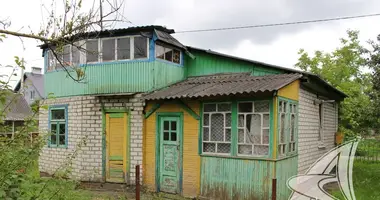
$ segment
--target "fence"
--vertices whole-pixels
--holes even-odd
[[[380,138],[372,137],[366,137],[368,138],[364,138],[359,142],[358,147],[356,151],[355,158],[356,160],[374,162],[380,162]]]

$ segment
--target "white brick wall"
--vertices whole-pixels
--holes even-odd
[[[144,103],[140,102],[138,98],[142,95],[138,94],[130,98],[126,97],[105,97],[85,96],[69,97],[47,100],[43,101],[45,105],[68,105],[68,148],[50,148],[46,146],[43,149],[40,158],[40,171],[46,172],[50,174],[54,173],[56,169],[67,162],[66,157],[77,149],[77,145],[85,138],[86,144],[81,150],[75,160],[73,160],[71,178],[86,181],[102,181],[102,118],[101,103],[102,101],[106,109],[112,109],[117,108],[121,109],[126,108],[130,108],[130,137],[131,143],[130,152],[131,158],[129,179],[131,183],[134,183],[135,177],[135,165],[139,164],[142,165],[142,143],[143,109]],[[40,132],[46,132],[48,129],[48,110],[42,110],[39,116],[39,126]]]
[[[334,142],[335,140],[335,133],[337,129],[337,109],[334,103],[323,103],[324,110],[323,125],[323,143],[326,148],[319,148],[319,105],[314,105],[314,100],[317,99],[317,95],[306,90],[302,88],[300,89],[299,104],[299,124],[298,151],[299,155],[298,166],[298,172],[303,173],[320,157],[329,150],[335,146]]]

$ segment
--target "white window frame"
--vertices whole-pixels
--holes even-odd
[[[319,136],[318,140],[322,146],[324,142],[324,107],[323,103],[319,103],[321,104],[318,104],[318,127],[319,129],[318,134],[319,132],[318,138]]]
[[[278,125],[278,146],[277,144],[278,152],[279,156],[285,156],[287,151],[288,146],[287,139],[287,134],[286,134],[289,128],[289,125],[287,125],[287,112],[289,108],[289,102],[284,100],[279,100]],[[282,128],[281,123],[282,114],[283,115],[285,116],[284,123],[284,133],[281,132]],[[281,137],[283,133],[284,135],[284,140],[285,141],[281,142]]]
[[[162,61],[169,62],[174,64],[181,65],[182,57],[182,51],[180,49],[172,47],[164,46],[166,45],[155,44],[155,51],[154,55],[155,59],[161,60]],[[172,61],[169,61],[164,58],[165,59],[163,59],[156,57],[157,45],[163,47],[164,49],[167,48],[174,50],[178,50],[180,53],[180,62],[178,63],[173,62],[173,57],[175,56],[172,56]],[[165,57],[165,54],[164,55]]]
[[[236,147],[236,151],[238,156],[247,157],[265,157],[269,156],[271,150],[270,147],[270,101],[266,100],[259,100],[257,101],[241,101],[237,102],[237,128],[238,132],[237,133],[237,138],[236,143],[237,141]],[[246,141],[247,134],[246,120],[246,116],[249,115],[260,115],[260,121],[261,123],[260,128],[261,126],[260,133],[260,144],[250,143],[244,143],[246,142],[240,143],[239,140],[239,130],[243,128],[244,132],[244,141]],[[268,108],[268,112],[256,112],[255,109],[255,104],[260,102],[264,102],[268,103],[269,107]],[[239,112],[239,104],[242,103],[252,103],[252,112]],[[268,146],[268,154],[265,155],[255,154],[254,151],[255,146]],[[252,149],[252,153],[250,154],[243,154],[239,153],[239,145],[251,145]],[[269,133],[268,144],[264,144],[263,140],[264,136],[263,134],[263,130],[268,130]],[[239,115],[244,115],[244,118],[243,127],[239,126]],[[269,125],[264,127],[264,115],[268,115],[269,119],[268,124]]]
[[[209,102],[207,103],[203,103],[203,114],[202,118],[204,119],[204,117],[205,113],[209,115],[209,122],[208,126],[204,126],[204,120],[202,122],[202,154],[209,155],[231,155],[233,144],[232,146],[232,102]],[[224,120],[223,135],[224,141],[212,141],[211,138],[211,115],[214,114],[222,114],[224,118]],[[218,148],[218,144],[230,144],[230,152],[228,153],[219,153],[217,152]],[[204,149],[204,143],[214,143],[215,145],[215,152],[205,152]],[[231,110],[229,111],[218,111],[218,104],[228,104],[231,106]],[[209,112],[205,112],[204,110],[204,106],[206,105],[210,105],[211,104],[215,104],[216,106],[216,111]],[[208,128],[209,139],[208,141],[204,141],[203,137],[204,132],[204,128]],[[231,119],[231,126],[226,126],[226,114],[230,113]],[[226,141],[226,129],[230,129],[231,132],[230,141]]]
[[[89,39],[83,42],[85,42],[85,47],[86,51],[84,53],[84,63],[81,63],[79,64],[83,64],[87,63],[88,64],[92,64],[101,62],[101,57],[100,53],[101,55],[100,49],[101,51],[101,43],[100,39]],[[89,42],[90,41],[98,41],[98,61],[92,62],[87,62],[87,42]]]
[[[149,59],[149,55],[150,57],[149,52],[150,52],[149,49],[149,39],[150,38],[146,37],[147,43],[147,57],[143,58],[134,59],[136,58],[134,58],[134,38],[136,37],[143,37],[143,38],[145,37],[140,35],[136,35],[131,37],[134,37],[132,38],[131,38],[131,42],[129,43],[133,44],[133,46],[132,44],[133,48],[131,50],[131,59],[134,60],[142,60]]]
[[[126,61],[133,60],[134,54],[134,43],[133,44],[132,41],[134,42],[133,38],[133,36],[124,36],[122,37],[116,37],[115,40],[115,56],[116,60],[114,61]],[[117,39],[123,39],[125,38],[129,38],[130,40],[130,45],[129,43],[130,49],[130,58],[128,59],[118,59],[117,55],[118,51],[117,52],[118,46],[117,46],[118,44]],[[149,48],[148,49],[147,48],[149,54]],[[147,39],[149,39],[148,37]],[[149,40],[148,43],[149,44]],[[149,47],[149,45],[147,46]],[[149,59],[149,56],[148,57]]]
[[[293,154],[293,153],[297,152],[297,142],[298,123],[297,125],[298,118],[297,114],[298,108],[298,104],[296,103],[288,102],[289,106],[289,135],[288,146],[288,150],[287,150],[289,154]],[[293,115],[294,117],[294,127],[291,126],[291,121]],[[293,141],[291,140],[292,128],[294,132]],[[292,150],[292,146],[294,145],[294,150]]]
[[[99,52],[99,58],[100,56],[99,61],[102,62],[103,62],[103,45],[103,41],[110,40],[114,40],[115,49],[114,52],[114,58],[113,60],[105,61],[104,62],[112,62],[116,61],[117,53],[116,55],[117,51],[117,45],[116,47],[117,43],[117,39],[114,37],[109,37],[105,38],[100,38],[99,41],[99,47],[100,45],[99,49],[101,49],[97,52]]]

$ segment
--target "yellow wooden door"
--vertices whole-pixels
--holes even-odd
[[[106,162],[106,182],[126,182],[126,175],[128,171],[127,153],[128,149],[127,143],[128,145],[127,118],[127,113],[106,113],[106,147],[107,151]]]

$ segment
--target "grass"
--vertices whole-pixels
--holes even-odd
[[[357,159],[354,163],[353,174],[353,182],[355,194],[357,200],[380,200],[380,162],[373,162],[357,161]],[[338,198],[343,200],[344,199],[339,190],[334,192],[333,191],[333,195]]]

